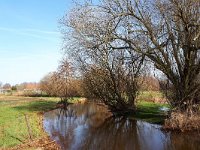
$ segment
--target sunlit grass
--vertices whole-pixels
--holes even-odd
[[[41,113],[44,112],[51,110],[55,108],[57,103],[60,99],[55,97],[31,97],[9,96],[0,96],[0,147],[2,148],[11,147],[21,143],[28,140],[29,136],[28,127],[25,119],[25,115],[26,115],[28,119],[28,123],[30,124],[31,134],[32,138],[40,138],[46,134],[43,130],[42,121],[42,117]],[[74,98],[70,100],[71,103],[74,102],[78,101],[79,98]]]
[[[0,147],[3,148],[10,147],[19,144],[23,141],[23,142],[30,138],[29,137],[29,136],[27,124],[25,120],[25,114],[27,115],[28,121],[30,125],[31,133],[32,138],[36,138],[41,137],[45,134],[42,128],[42,116],[38,114],[38,113],[47,111],[52,109],[55,108],[56,104],[57,103],[59,99],[57,98],[32,98],[8,96],[3,96],[5,97],[0,97]]]
[[[164,96],[162,92],[158,91],[140,91],[138,96],[138,100],[143,100],[148,101],[156,98],[160,98],[160,99],[164,98]]]

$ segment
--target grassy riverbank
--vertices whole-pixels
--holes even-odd
[[[47,135],[43,130],[42,125],[42,121],[43,117],[42,116],[43,112],[45,112],[55,108],[59,98],[37,97],[30,97],[8,96],[0,96],[0,148],[6,148],[14,146],[22,143],[26,141],[30,141],[30,139],[37,139],[42,137],[46,137]],[[164,113],[159,109],[167,104],[157,104],[152,102],[140,101],[138,104],[138,112],[132,117],[154,123],[161,123],[165,117]],[[78,98],[76,98],[71,102],[77,102]]]
[[[39,98],[35,97],[33,98],[27,97],[5,96],[0,96],[0,147],[3,148],[10,147],[21,143],[27,140],[28,139],[35,139],[40,137],[45,136],[45,134],[42,128],[41,121],[42,123],[42,118],[41,113],[53,109],[56,105],[59,99],[57,98]]]
[[[153,102],[140,101],[138,104],[137,109],[137,111],[135,115],[133,116],[137,119],[138,119],[152,123],[161,124],[163,124],[167,114],[166,113],[168,112],[163,111],[162,108],[168,108],[170,107],[166,104],[153,103]]]
[[[43,112],[45,112],[51,110],[55,108],[57,103],[60,99],[59,98],[49,97],[32,97],[10,96],[0,96],[0,149],[3,148],[13,147],[14,146],[29,141],[33,141],[43,137],[47,140],[47,134],[44,132],[42,123],[43,115],[42,117]],[[79,101],[78,97],[70,101],[70,102],[74,103]]]

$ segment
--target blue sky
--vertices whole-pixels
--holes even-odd
[[[54,71],[57,67],[59,60],[62,56],[61,49],[62,38],[58,26],[59,26],[58,21],[72,6],[72,0],[0,0],[0,71],[0,81],[4,83],[8,83],[15,84],[23,82],[38,82],[46,74],[51,71]]]

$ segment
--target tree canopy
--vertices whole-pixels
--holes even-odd
[[[200,0],[165,0],[157,1],[147,0],[143,1],[133,0],[103,0],[96,4],[89,2],[78,5],[68,14],[63,18],[61,22],[63,26],[62,30],[65,42],[65,49],[74,56],[80,62],[82,70],[86,70],[93,67],[103,69],[107,77],[114,77],[118,83],[123,82],[124,77],[132,77],[134,82],[138,74],[144,66],[153,67],[162,72],[167,80],[165,83],[166,91],[169,102],[173,108],[182,111],[193,112],[197,110],[200,102],[200,84],[199,80],[200,68]],[[127,86],[135,93],[138,89],[130,88],[137,83],[126,80],[130,85]],[[117,78],[120,71],[123,75],[123,79]],[[128,96],[128,91],[126,88],[125,95]],[[114,81],[111,87],[115,86]],[[121,91],[122,96],[125,93]],[[144,64],[149,61],[148,65]],[[109,82],[103,81],[107,84]]]

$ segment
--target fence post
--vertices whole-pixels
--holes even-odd
[[[30,140],[32,140],[32,133],[31,129],[28,118],[26,114],[24,114],[27,127]]]

